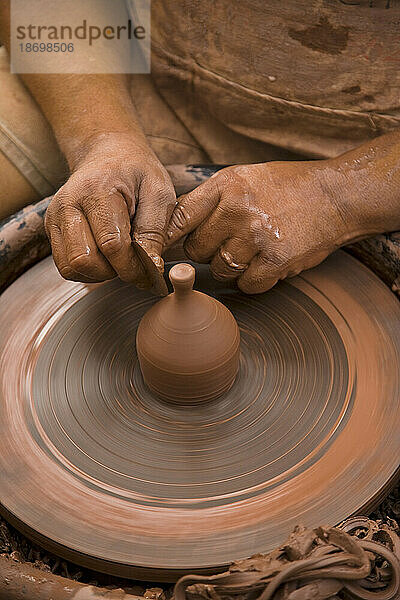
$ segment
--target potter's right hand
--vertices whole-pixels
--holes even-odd
[[[150,148],[145,142],[133,139],[130,134],[103,134],[82,158],[67,181],[54,196],[46,213],[45,224],[47,234],[50,240],[56,266],[64,278],[76,281],[95,282],[111,279],[117,275],[124,281],[131,282],[141,287],[147,287],[149,283],[145,272],[131,244],[131,237],[133,233],[149,253],[156,256],[160,255],[164,244],[166,228],[175,204],[175,193],[170,177]]]

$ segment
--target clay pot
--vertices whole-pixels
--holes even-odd
[[[154,305],[144,316],[140,322],[136,337],[137,351],[144,380],[151,390],[162,398],[171,402],[193,404],[209,400],[220,396],[232,386],[238,371],[240,333],[236,322],[230,311],[222,304],[210,296],[192,289],[195,278],[195,270],[191,265],[183,263],[174,266],[168,275],[175,291]]]

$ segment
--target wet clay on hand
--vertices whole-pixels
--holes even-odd
[[[153,288],[156,294],[160,292],[154,282],[162,284],[163,263],[161,256],[165,238],[165,231],[176,200],[173,185],[167,172],[145,141],[141,141],[130,132],[98,136],[67,181],[52,198],[46,214],[45,226],[52,248],[55,263],[61,275],[67,279],[89,283],[111,279],[118,275],[123,281],[135,284],[140,288]],[[154,273],[159,269],[161,273],[155,280]]]
[[[318,264],[339,247],[378,233],[398,230],[400,226],[400,172],[398,168],[400,153],[400,135],[395,131],[332,160],[273,162],[233,166],[221,170],[191,192],[180,197],[167,229],[168,244],[172,245],[186,236],[184,247],[187,256],[193,261],[210,264],[211,273],[219,280],[236,280],[241,291],[251,294],[265,292],[275,285],[278,280],[293,276]]]
[[[237,324],[233,316],[225,306],[213,298],[192,289],[195,278],[195,270],[191,265],[183,263],[173,266],[169,275],[174,291],[151,308],[143,317],[138,328],[136,341],[138,357],[145,382],[152,391],[164,399],[172,402],[193,404],[212,399],[221,395],[231,387],[238,372],[240,335]]]

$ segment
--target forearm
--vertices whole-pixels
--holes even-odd
[[[328,176],[334,181],[334,193],[337,197],[343,213],[343,217],[352,220],[361,237],[400,229],[400,132],[392,132],[368,142],[359,147],[336,158],[329,160]]]
[[[139,141],[145,142],[144,135],[138,123],[135,111],[129,93],[126,76],[122,75],[25,75],[24,81],[40,105],[52,127],[60,147],[67,159],[71,169],[75,168],[94,143],[101,135],[114,133],[121,134],[127,133]]]
[[[115,74],[104,75],[52,74],[31,74],[20,76],[35,98],[52,127],[59,145],[66,157],[71,168],[74,169],[81,159],[90,149],[94,141],[102,134],[115,133],[127,133],[139,142],[144,141],[144,135],[139,125],[128,87],[128,76]],[[0,5],[0,39],[10,52],[10,5],[9,0],[1,0]]]

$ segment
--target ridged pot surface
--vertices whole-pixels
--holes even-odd
[[[170,272],[170,278],[175,291],[158,302],[145,314],[138,328],[136,341],[139,360],[145,382],[155,393],[170,401],[194,403],[211,399],[221,395],[231,387],[238,371],[240,334],[237,324],[233,316],[225,306],[213,298],[192,289],[195,277],[195,270],[191,265],[183,263],[174,266]]]

